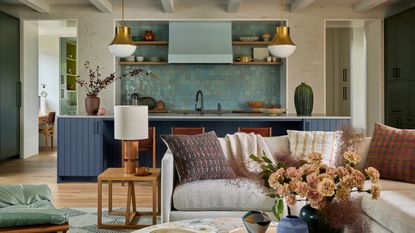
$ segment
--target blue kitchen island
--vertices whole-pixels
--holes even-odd
[[[74,181],[96,181],[96,177],[108,167],[121,167],[121,145],[120,141],[114,139],[114,121],[113,116],[59,116],[57,122],[58,126],[57,177],[57,182]],[[167,148],[160,138],[160,134],[169,134],[172,127],[205,127],[206,131],[215,131],[218,136],[222,137],[229,133],[237,132],[237,127],[273,127],[273,136],[286,135],[286,130],[325,131],[331,131],[339,129],[343,125],[350,124],[350,117],[322,116],[324,115],[306,116],[287,115],[275,116],[271,116],[250,113],[244,114],[233,113],[215,114],[207,114],[203,115],[193,114],[161,113],[151,113],[149,116],[149,123],[150,127],[156,127],[157,149],[157,163],[160,167],[160,162]],[[151,160],[151,154],[140,154],[140,165],[146,166],[150,166]]]

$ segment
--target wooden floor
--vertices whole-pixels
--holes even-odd
[[[20,159],[12,160],[0,163],[0,183],[12,183],[47,184],[52,191],[54,199],[55,206],[59,208],[92,207],[97,207],[97,185],[95,182],[69,183],[56,184],[56,152],[52,151],[44,151],[37,155],[24,160]],[[151,187],[150,185],[142,184],[136,184],[135,188],[136,192],[137,207],[150,207],[152,202]],[[113,191],[114,198],[113,202],[116,207],[121,207],[125,205],[127,189],[127,187],[120,184],[115,184]],[[104,196],[104,207],[108,206],[107,205],[106,193]],[[104,186],[104,190],[107,191],[106,186]]]

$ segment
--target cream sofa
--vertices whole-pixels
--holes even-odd
[[[162,200],[161,213],[162,222],[176,221],[188,219],[216,217],[240,217],[249,210],[259,210],[269,212],[274,202],[271,198],[267,197],[256,183],[250,180],[245,179],[231,180],[211,180],[199,181],[183,184],[178,182],[174,164],[174,157],[168,149],[162,160],[161,183]],[[370,195],[359,195],[362,199],[362,206],[368,220],[369,226],[372,232],[380,233],[385,232],[394,232],[398,233],[415,232],[415,184],[406,183],[386,180],[381,180],[382,193],[379,200],[375,201],[371,199]],[[289,150],[289,142],[287,136],[264,138],[269,146],[272,153],[276,153]],[[366,138],[363,142],[359,152],[362,156],[362,162],[359,168],[363,168],[370,143],[370,138]],[[223,138],[219,138],[225,154],[230,153]],[[294,214],[298,213],[304,203],[298,203],[298,205],[292,210]]]

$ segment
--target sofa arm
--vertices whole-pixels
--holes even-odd
[[[163,157],[162,161],[161,170],[161,219],[162,223],[165,223],[170,221],[170,214],[172,207],[172,198],[174,187],[175,181],[175,177],[174,158],[170,150],[167,150]]]

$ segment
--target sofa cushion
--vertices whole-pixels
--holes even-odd
[[[259,185],[252,180],[244,179],[225,180],[213,180],[197,181],[179,185],[175,188],[173,196],[173,205],[176,210],[191,211],[235,211],[256,210],[269,211],[274,204],[274,200],[266,196]]]
[[[317,152],[322,154],[323,159],[323,163],[329,165],[334,166],[336,163],[335,159],[338,151],[339,140],[341,139],[341,131],[330,132],[318,131],[308,131],[310,132],[303,131],[287,130],[290,146],[290,153],[302,159],[308,154],[312,152]]]
[[[370,195],[363,195],[362,204],[363,211],[370,217],[388,229],[393,232],[406,233],[415,232],[415,210],[415,185],[413,184],[401,182],[385,180],[380,180],[380,183],[382,190],[379,200],[372,200]]]
[[[379,170],[382,179],[385,179],[415,183],[415,130],[402,130],[376,123],[368,155],[366,167],[372,166]]]
[[[26,205],[42,200],[46,200],[51,201],[52,197],[50,190],[46,184],[38,185],[24,184],[2,184],[0,187],[0,208],[2,208],[13,205]]]
[[[229,179],[237,177],[226,159],[220,143],[214,131],[206,133],[195,135],[161,135],[161,137],[165,142],[171,151],[175,159],[177,171],[178,171],[179,179],[182,183],[185,183],[197,180],[218,179]]]

